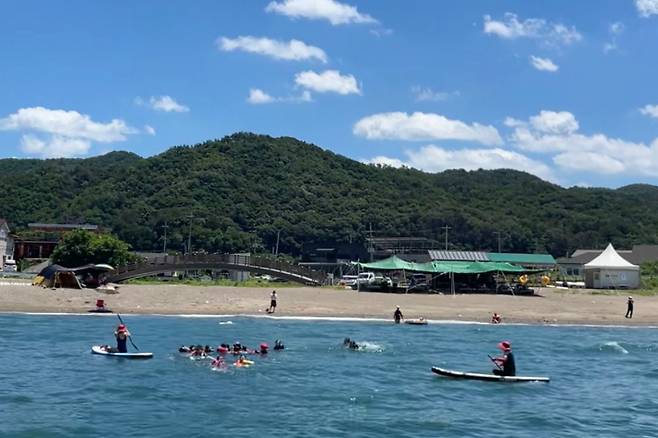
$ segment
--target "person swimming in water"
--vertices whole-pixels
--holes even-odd
[[[282,341],[277,339],[278,340],[275,340],[274,350],[281,350],[285,349],[285,347]]]
[[[497,346],[503,353],[502,355],[495,358],[490,359],[495,363],[497,368],[492,370],[493,374],[501,376],[515,376],[516,372],[515,361],[512,351],[511,343],[508,341],[501,341]]]
[[[349,338],[345,338],[343,342],[343,345],[348,348],[352,350],[357,350],[360,348],[358,344],[354,341]]]
[[[114,334],[117,342],[117,351],[120,353],[127,353],[127,341],[130,334],[127,328],[124,324],[119,324]]]
[[[254,352],[255,354],[259,354],[263,355],[268,354],[268,351],[269,347],[267,343],[261,343],[259,347],[259,350]]]

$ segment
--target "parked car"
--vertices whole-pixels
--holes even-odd
[[[355,282],[351,287],[355,290],[363,288],[364,289],[384,289],[388,288],[392,286],[392,280],[379,274],[375,274],[374,272],[361,272],[358,276]]]
[[[358,277],[357,275],[345,275],[340,278],[338,285],[343,286],[350,287],[357,283],[356,282]]]
[[[11,259],[7,259],[4,261],[3,270],[5,272],[17,272],[17,265],[15,260]]]

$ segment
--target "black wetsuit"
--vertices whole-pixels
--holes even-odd
[[[400,309],[397,309],[394,313],[394,317],[395,323],[400,323],[401,318],[403,318],[402,311],[401,313]]]
[[[506,359],[502,366],[502,370],[500,369],[494,369],[493,372],[495,375],[506,376],[515,376],[516,372],[515,364],[515,360],[512,351],[505,354]]]
[[[625,317],[628,318],[632,318],[633,314],[634,307],[634,303],[633,300],[628,300],[627,307],[627,311]]]
[[[116,338],[117,342],[117,349],[119,353],[127,353],[127,336],[122,339],[117,334]]]

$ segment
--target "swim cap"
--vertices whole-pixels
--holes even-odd
[[[267,343],[262,343],[261,342],[260,347],[262,350],[267,350],[269,347]]]
[[[126,326],[124,324],[120,324],[117,329],[119,331],[126,331]]]

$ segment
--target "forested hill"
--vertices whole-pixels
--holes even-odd
[[[168,248],[180,250],[187,238],[189,218],[192,214],[193,248],[219,251],[271,250],[280,229],[280,251],[298,255],[303,242],[363,241],[370,223],[377,236],[422,236],[443,241],[442,225],[449,225],[451,246],[463,249],[496,249],[496,231],[504,233],[503,251],[548,251],[559,257],[578,247],[601,247],[609,241],[619,247],[658,242],[658,187],[639,184],[618,189],[561,188],[525,173],[510,170],[474,171],[453,170],[433,175],[410,169],[381,168],[357,162],[292,138],[278,138],[249,134],[238,134],[190,147],[175,147],[149,159],[121,151],[86,159],[26,160],[0,159],[3,187],[0,193],[0,218],[6,218],[14,230],[24,228],[28,222],[87,222],[101,225],[139,249],[162,249],[163,224],[168,222]]]

